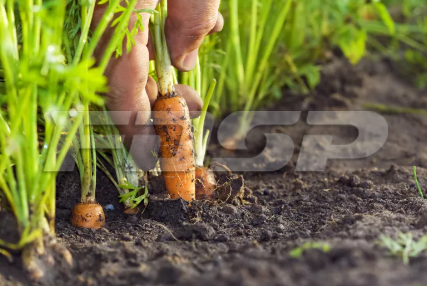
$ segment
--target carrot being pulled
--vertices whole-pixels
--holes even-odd
[[[195,165],[190,117],[187,105],[184,99],[173,93],[170,97],[164,96],[159,96],[154,105],[154,120],[156,133],[160,136],[160,164],[167,190],[171,198],[174,199],[181,197],[185,200],[190,201],[195,199]]]
[[[160,165],[168,193],[172,199],[181,198],[187,201],[191,201],[195,199],[195,163],[193,141],[189,111],[185,100],[175,92],[170,57],[164,34],[164,21],[167,13],[166,8],[167,4],[165,0],[158,5],[157,12],[152,15],[150,23],[154,49],[159,92],[158,99],[155,101],[153,109],[153,118],[156,132],[160,137]]]

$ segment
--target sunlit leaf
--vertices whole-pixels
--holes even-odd
[[[383,22],[387,27],[390,34],[393,35],[395,34],[395,25],[394,21],[391,16],[387,8],[383,3],[379,2],[373,2],[373,4],[376,9],[376,10]]]

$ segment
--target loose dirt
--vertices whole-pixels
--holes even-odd
[[[404,265],[401,258],[392,256],[377,242],[381,234],[396,238],[399,233],[411,232],[416,239],[427,233],[427,201],[419,197],[412,174],[412,166],[417,165],[420,184],[427,190],[427,144],[427,116],[399,113],[383,114],[388,124],[388,140],[381,150],[367,158],[355,160],[329,160],[325,172],[295,172],[295,166],[303,136],[309,134],[332,134],[334,144],[349,144],[358,136],[357,129],[350,126],[310,126],[305,121],[307,110],[363,110],[367,102],[404,107],[427,109],[427,97],[400,79],[388,62],[364,61],[355,67],[337,58],[324,68],[321,85],[307,97],[286,93],[283,100],[268,110],[303,110],[303,117],[294,126],[272,126],[255,128],[248,136],[247,144],[249,151],[238,154],[249,157],[260,152],[265,144],[264,133],[283,132],[293,139],[295,148],[294,156],[290,163],[278,171],[267,173],[244,173],[246,189],[243,203],[225,203],[213,205],[203,201],[190,205],[180,200],[167,200],[161,178],[151,177],[149,205],[141,216],[125,216],[113,185],[100,173],[98,177],[97,201],[104,207],[107,222],[106,227],[96,231],[76,228],[69,223],[72,206],[79,201],[79,182],[77,172],[61,173],[58,178],[57,227],[58,241],[68,247],[74,258],[74,267],[70,269],[59,265],[51,267],[54,275],[40,285],[298,285],[316,286],[351,285],[427,285],[427,252],[411,259],[409,266]],[[11,265],[3,256],[0,260],[0,285],[28,285],[29,281],[19,269],[19,258]],[[308,249],[298,258],[290,256],[290,251],[306,242],[328,243],[330,249],[326,252],[319,249]],[[208,155],[230,157],[230,152],[212,141]],[[0,228],[6,228],[10,219],[0,213]],[[266,155],[265,164],[269,164],[273,158]],[[8,239],[15,239],[10,229]],[[0,237],[5,237],[5,231],[0,231]]]

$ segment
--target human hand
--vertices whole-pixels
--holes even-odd
[[[145,170],[151,169],[157,161],[152,151],[156,151],[157,145],[157,138],[151,120],[151,108],[158,95],[156,82],[148,75],[149,67],[149,60],[153,58],[149,41],[149,14],[143,12],[142,16],[144,29],[135,36],[136,45],[129,54],[124,54],[118,58],[112,57],[106,69],[106,74],[109,84],[109,92],[107,96],[107,106],[113,120],[116,124],[121,134],[125,136],[125,144],[138,165]],[[188,71],[194,68],[197,62],[198,50],[205,36],[222,30],[223,24],[223,18],[218,11],[220,0],[168,0],[168,15],[165,25],[165,32],[172,63],[179,71]],[[192,117],[198,116],[203,104],[201,98],[194,89],[183,85],[175,85],[176,92],[186,100]],[[95,56],[102,56],[105,48],[114,31],[110,27],[103,36],[95,52]],[[96,7],[91,27],[96,27],[109,3]],[[144,9],[154,9],[158,3],[158,0],[140,0],[136,7],[137,10]],[[134,14],[130,20],[130,27],[133,27],[137,19]],[[125,38],[123,45],[127,42]]]

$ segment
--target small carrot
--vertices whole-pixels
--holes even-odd
[[[87,228],[98,229],[104,226],[105,221],[105,217],[102,206],[97,203],[79,203],[74,206],[72,211],[71,220],[72,225],[83,228]]]
[[[210,168],[201,166],[196,166],[196,200],[215,200],[219,199],[220,194],[218,192],[221,187],[215,174],[214,170]],[[228,175],[233,175],[232,171],[226,166],[218,162],[213,162],[210,166],[216,166],[221,168],[228,172]]]
[[[217,184],[214,172],[210,169],[206,167],[201,166],[197,166],[195,174],[196,180],[195,188],[196,187],[196,200],[211,199],[213,197],[216,187]]]
[[[161,1],[156,9],[157,13],[152,13],[150,23],[153,42],[157,77],[158,83],[159,95],[153,106],[153,119],[155,126],[156,133],[160,136],[160,151],[159,156],[162,173],[168,193],[172,199],[181,198],[187,201],[191,201],[195,199],[195,164],[193,140],[190,117],[188,107],[186,102],[182,97],[177,95],[174,88],[173,73],[169,52],[164,33],[164,21],[167,15],[167,2]]]
[[[102,227],[105,222],[105,217],[102,206],[97,203],[95,195],[96,193],[96,156],[94,135],[89,113],[89,106],[87,102],[84,105],[84,116],[83,123],[79,127],[79,136],[73,139],[73,156],[75,159],[79,170],[81,181],[81,195],[80,202],[73,207],[71,218],[71,224],[77,227],[97,229]]]

